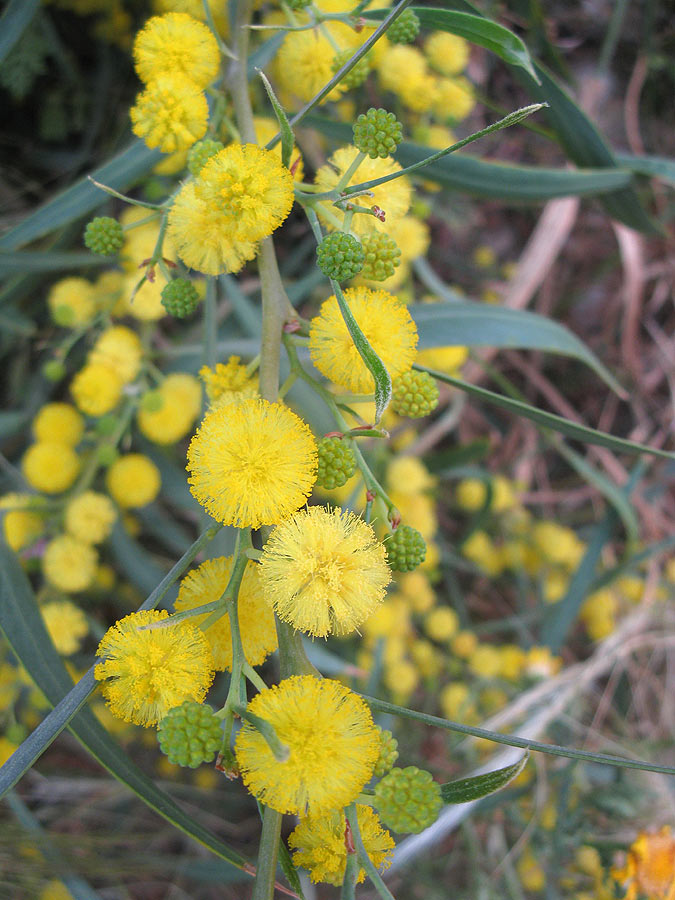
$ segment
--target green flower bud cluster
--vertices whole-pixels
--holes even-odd
[[[340,83],[347,89],[357,88],[364,83],[370,71],[370,61],[366,53],[352,68],[342,79]],[[334,56],[332,64],[332,70],[335,74],[351,57],[355,52],[353,47],[339,52]]]
[[[433,377],[425,372],[411,370],[392,380],[392,406],[395,412],[401,415],[416,418],[427,416],[436,408],[439,398],[439,393],[437,385]]]
[[[408,525],[399,525],[397,529],[385,543],[389,565],[393,571],[410,572],[417,568],[424,560],[426,556],[426,544],[420,532]]]
[[[407,8],[401,14],[390,26],[386,33],[387,37],[391,43],[410,43],[415,40],[420,30],[420,21],[413,9]]]
[[[380,754],[375,766],[373,773],[374,776],[381,777],[391,770],[399,755],[398,748],[398,743],[390,731],[381,728],[377,725],[380,741]]]
[[[354,277],[361,271],[364,261],[364,253],[362,245],[358,239],[345,232],[334,232],[324,238],[317,248],[317,263],[321,271],[328,277],[339,282],[346,281]]]
[[[381,109],[370,108],[365,114],[359,115],[353,127],[353,142],[358,150],[368,155],[371,159],[384,158],[394,153],[403,138],[401,125],[394,113]]]
[[[375,805],[384,824],[400,833],[418,833],[433,823],[436,819],[443,805],[440,787],[428,771],[421,770],[414,766],[403,768],[394,768],[375,786]]]
[[[109,217],[96,217],[87,224],[84,234],[84,243],[87,248],[98,255],[111,256],[117,254],[123,245],[124,241],[124,235],[122,226],[116,219]]]
[[[220,747],[222,739],[221,723],[208,705],[188,700],[181,705],[170,710],[160,722],[157,734],[160,747],[171,763],[185,767],[196,768],[202,763],[212,761],[216,752]]]
[[[201,170],[208,160],[224,148],[224,144],[220,141],[207,138],[197,142],[190,148],[187,158],[187,166],[189,171],[194,177],[198,176]]]
[[[317,484],[329,490],[343,486],[353,475],[356,467],[356,461],[354,453],[348,442],[337,437],[325,437],[318,444],[318,465]]]
[[[363,237],[363,248],[365,256],[365,262],[361,273],[364,278],[373,281],[383,281],[392,276],[400,263],[401,251],[393,238],[383,232],[374,232]]]
[[[182,278],[176,278],[166,284],[161,293],[161,302],[168,314],[178,318],[185,318],[193,312],[199,303],[199,295],[197,289],[188,279]]]

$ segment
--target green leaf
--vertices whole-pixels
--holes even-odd
[[[675,453],[665,451],[616,437],[589,427],[577,424],[557,415],[545,412],[521,401],[516,400],[438,372],[415,364],[414,369],[427,372],[437,379],[488,403],[506,410],[579,441],[605,447],[615,451],[634,454],[645,453],[675,461]]]
[[[459,804],[479,800],[504,788],[522,772],[529,759],[529,753],[526,753],[517,763],[491,772],[446,783],[441,785],[441,794],[445,803],[452,804]]]
[[[345,299],[339,283],[331,280],[331,284],[346,325],[349,331],[355,346],[368,369],[372,375],[375,383],[375,422],[378,423],[391,398],[392,389],[391,378],[385,366],[368,341],[353,315]]]
[[[617,160],[620,165],[638,174],[656,178],[675,186],[675,160],[669,158],[653,156],[642,156],[620,153],[615,154]]]
[[[274,91],[271,84],[262,70],[259,68],[258,73],[262,80],[269,99],[272,105],[279,125],[281,136],[282,165],[288,168],[290,164],[291,156],[295,141],[294,135],[285,112]]]
[[[427,725],[462,734],[486,739],[492,742],[567,758],[576,759],[620,767],[656,772],[675,776],[675,767],[664,766],[640,760],[626,759],[606,754],[594,753],[518,737],[514,735],[506,735],[484,729],[450,721],[443,718],[402,707],[376,698],[361,694],[368,705],[374,710],[404,718],[415,720]]]
[[[119,563],[127,578],[146,594],[150,593],[154,587],[165,575],[165,571],[158,566],[151,555],[127,533],[122,523],[118,520],[113,529],[110,540],[110,548],[114,557]]]
[[[525,69],[533,79],[537,80],[532,60],[526,46],[520,38],[506,28],[482,16],[463,12],[458,12],[442,8],[414,6],[413,10],[418,17],[423,28],[446,31],[457,35],[476,45],[480,46],[495,54],[509,64]],[[368,18],[381,20],[389,10],[369,10],[366,14]]]
[[[436,182],[447,188],[476,196],[515,202],[542,202],[560,196],[602,194],[631,183],[631,174],[617,169],[598,169],[591,171],[546,168],[485,161],[465,153],[454,153],[424,167],[423,177]],[[307,116],[306,124],[316,129],[325,135],[343,143],[349,143],[352,138],[351,126],[319,116]],[[436,152],[431,148],[410,142],[404,142],[397,148],[396,159],[404,166],[416,164]]]
[[[86,252],[25,252],[21,253],[0,251],[0,276],[5,277],[9,275],[18,273],[23,274],[39,272],[50,272],[62,270],[110,265],[112,259]]]
[[[111,735],[107,733],[89,709],[82,708],[93,687],[93,672],[89,672],[73,690],[72,681],[47,632],[32,590],[16,556],[4,542],[0,542],[0,628],[15,654],[55,709],[0,769],[0,797],[13,786],[31,764],[66,725],[97,761],[150,807],[172,824],[238,869],[252,870],[246,860],[184,812],[168,794],[158,788],[131,760]],[[45,744],[45,730],[52,735]],[[39,741],[33,736],[42,729]]]
[[[108,201],[108,195],[92,184],[88,177],[84,177],[40,207],[23,221],[0,238],[0,250],[12,251],[86,215]],[[91,173],[94,180],[120,191],[124,191],[150,170],[163,156],[158,150],[151,150],[141,141],[134,141],[131,145],[107,163]]]
[[[0,63],[6,58],[32,20],[40,5],[40,0],[9,0],[0,18]]]
[[[582,341],[566,328],[553,320],[529,311],[511,309],[472,302],[444,302],[440,303],[411,305],[409,309],[417,325],[419,337],[419,349],[446,346],[486,346],[516,349],[534,349],[577,358],[585,363],[616,392],[623,395],[624,391],[611,373]]]

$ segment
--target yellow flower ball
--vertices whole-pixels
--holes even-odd
[[[206,25],[189,15],[179,12],[170,12],[165,15],[152,17],[138,33],[134,42],[133,53],[135,69],[141,80],[147,84],[163,75],[177,73],[192,81],[200,88],[205,88],[215,79],[220,67],[220,52],[214,36]]]
[[[303,101],[309,101],[334,75],[332,66],[335,50],[327,36],[318,28],[287,33],[277,56],[275,68],[277,79],[282,89]],[[336,99],[344,90],[344,86],[339,83],[329,96],[331,100]]]
[[[257,377],[249,375],[246,366],[240,363],[240,356],[231,356],[228,360],[227,364],[219,363],[212,369],[205,365],[199,370],[199,375],[204,385],[208,399],[214,408],[226,405],[236,399],[252,398],[258,395],[258,384]]]
[[[470,718],[473,712],[473,708],[470,698],[470,693],[468,685],[462,682],[455,682],[445,686],[442,690],[439,699],[441,708],[445,717],[451,720],[466,719]]]
[[[419,683],[419,675],[415,666],[409,661],[405,659],[400,659],[386,666],[383,682],[396,701],[406,701],[414,691]]]
[[[422,572],[418,570],[400,575],[397,578],[398,585],[402,593],[409,602],[414,612],[421,614],[429,611],[434,605],[436,601],[436,596],[427,576]]]
[[[419,531],[427,544],[427,557],[423,564],[424,568],[435,559],[434,545],[430,542],[438,528],[438,522],[435,511],[435,504],[433,498],[423,493],[411,493],[390,489],[389,496],[392,502],[401,514],[402,521]]]
[[[447,641],[454,636],[459,629],[459,618],[454,610],[448,607],[444,606],[435,608],[427,615],[424,625],[427,635],[436,641],[443,642]]]
[[[208,124],[208,104],[204,93],[195,83],[182,74],[166,72],[150,82],[138,96],[130,111],[133,133],[144,140],[149,148],[157,148],[164,153],[171,153],[188,148],[205,135]]]
[[[502,677],[509,681],[515,682],[521,677],[527,662],[527,654],[523,649],[514,644],[506,644],[499,647],[501,659],[500,673]]]
[[[269,654],[277,648],[277,636],[274,615],[264,595],[260,577],[260,566],[248,563],[239,590],[237,604],[239,626],[245,658],[252,667],[262,664]],[[175,608],[178,613],[219,600],[226,589],[232,570],[233,561],[231,557],[221,557],[207,560],[185,577],[181,582]],[[203,631],[212,651],[215,669],[219,671],[232,671],[232,634],[229,615],[226,613]],[[210,614],[206,613],[188,620],[200,627]]]
[[[446,347],[425,348],[419,351],[416,361],[417,363],[430,369],[452,375],[457,376],[459,368],[466,362],[469,354],[468,348],[463,346],[450,346]]]
[[[383,600],[386,587],[391,579],[384,546],[376,537],[372,527],[354,514],[340,510],[315,506],[298,513],[275,528],[265,545],[260,563],[260,575],[265,596],[281,620],[288,622],[296,629],[313,636],[324,637],[331,633],[342,635],[352,633],[366,620]]]
[[[424,52],[431,66],[443,75],[448,76],[454,76],[463,71],[467,64],[469,57],[470,49],[467,41],[456,35],[447,32],[440,31],[432,33],[424,44]]]
[[[82,417],[78,410],[70,404],[61,402],[52,402],[41,407],[32,423],[33,431],[37,442],[55,442],[67,444],[73,447],[78,444],[83,434],[85,425]]]
[[[80,461],[75,451],[67,444],[49,441],[36,443],[29,447],[22,460],[22,471],[29,484],[38,491],[49,494],[61,493],[69,488],[74,482],[80,469]]]
[[[82,412],[93,417],[99,417],[112,411],[118,404],[122,396],[123,382],[116,370],[107,365],[99,363],[87,363],[75,376],[71,383],[70,390],[77,406]]]
[[[64,656],[68,656],[79,650],[83,639],[88,632],[89,628],[86,616],[79,608],[69,601],[55,601],[46,604],[40,609],[49,635],[58,653]]]
[[[341,684],[333,680],[306,675],[288,678],[255,696],[248,706],[248,711],[271,725],[286,752],[278,759],[260,732],[245,720],[235,742],[235,753],[244,783],[250,792],[265,805],[280,812],[304,816],[325,815],[352,802],[370,779],[380,751],[379,734],[365,701]]]
[[[350,226],[352,232],[357,235],[363,235],[378,231],[388,233],[392,225],[409,211],[412,195],[412,190],[409,178],[402,176],[372,188],[372,197],[359,198],[359,204],[370,207],[377,206],[385,211],[386,219],[384,223],[374,216],[355,213]],[[353,146],[341,147],[333,153],[326,164],[316,172],[315,184],[322,191],[332,190],[347,171],[358,154],[358,150]],[[395,173],[401,170],[401,166],[390,157],[373,159],[365,158],[347,184],[354,185]],[[317,214],[331,231],[336,227],[330,218],[335,217],[342,222],[345,214],[331,204],[318,202],[316,206]]]
[[[135,332],[124,326],[113,326],[104,331],[98,338],[88,356],[88,364],[102,364],[114,369],[124,384],[128,383],[134,380],[140,370],[142,360],[143,348],[139,337]]]
[[[400,493],[415,494],[431,489],[435,486],[436,480],[429,472],[425,465],[418,457],[410,456],[398,456],[388,466],[386,472],[386,484]]]
[[[10,548],[16,552],[30,545],[42,534],[44,527],[43,518],[39,513],[30,509],[33,498],[30,494],[11,493],[0,497],[0,512],[5,511],[2,517],[4,536]]]
[[[159,14],[174,12],[185,13],[201,22],[207,22],[203,0],[153,0],[153,10]],[[227,37],[229,30],[227,7],[223,5],[222,0],[206,0],[216,28],[220,36]]]
[[[137,415],[138,428],[149,440],[161,445],[173,444],[185,437],[190,431],[200,412],[201,404],[201,386],[195,377],[186,373],[175,373],[168,376],[157,390],[153,392],[153,401],[159,404],[159,408],[144,406],[142,402]]]
[[[502,665],[502,661],[500,652],[498,648],[488,644],[479,644],[471,655],[468,660],[468,666],[469,670],[479,677],[490,679],[497,677],[501,671]]]
[[[457,122],[466,118],[475,106],[475,101],[471,84],[464,78],[441,78],[436,81],[433,96],[433,111],[439,120],[444,121]]]
[[[161,479],[159,471],[154,463],[147,456],[136,453],[121,456],[111,465],[106,474],[106,486],[113,499],[124,509],[141,507],[155,500],[159,493],[161,485]]]
[[[161,271],[155,270],[155,281],[145,280],[139,287],[140,275],[138,271],[125,277],[123,283],[124,292],[123,297],[123,305],[120,311],[120,315],[130,315],[142,322],[155,322],[168,314],[161,301],[162,290],[166,286],[167,281]]]
[[[101,542],[107,538],[111,532],[118,513],[110,499],[107,495],[88,490],[70,500],[65,509],[65,525],[67,532],[77,539],[86,543],[96,544]]]
[[[374,290],[364,287],[356,287],[345,290],[344,297],[353,315],[372,348],[384,364],[392,379],[410,370],[414,361],[417,342],[417,330],[408,310],[395,296],[381,290]],[[374,380],[354,344],[343,318],[336,297],[332,296],[322,304],[320,312],[312,321],[310,328],[310,354],[313,362],[320,372],[340,386],[356,393],[368,393],[374,391]]]
[[[479,640],[473,632],[464,630],[459,632],[453,636],[450,646],[453,654],[461,659],[468,659],[472,654],[476,648]]]
[[[96,312],[96,305],[95,292],[91,283],[82,277],[70,277],[61,280],[54,284],[47,297],[47,302],[52,318],[56,324],[65,327],[75,328],[87,324],[93,319]]]
[[[397,44],[389,47],[386,53],[382,54],[377,66],[380,83],[383,89],[391,91],[397,95],[405,88],[406,83],[418,81],[428,74],[428,68],[424,56],[418,48],[403,44]]]
[[[240,401],[207,413],[189,446],[187,467],[191,492],[215,519],[226,524],[242,527],[277,524],[297,511],[306,501],[316,480],[317,462],[316,444],[308,426],[284,405],[255,398]]]
[[[92,546],[69,535],[60,535],[53,539],[46,547],[42,561],[43,572],[47,581],[59,590],[69,593],[80,592],[90,587],[94,580],[98,562],[97,552]]]
[[[494,576],[498,575],[503,571],[504,565],[503,555],[494,544],[486,532],[479,530],[475,530],[464,543],[461,548],[462,555],[477,565],[489,575]]]

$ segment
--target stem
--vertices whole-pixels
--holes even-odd
[[[385,900],[395,900],[393,894],[389,891],[372,861],[369,856],[364,845],[359,831],[355,804],[351,803],[345,810],[345,815],[351,827],[360,866],[365,869],[379,896]]]
[[[248,59],[249,31],[248,27],[252,14],[252,0],[239,0],[237,7],[237,15],[233,30],[236,58],[231,61],[227,77],[228,85],[231,92],[239,131],[243,142],[256,143],[256,138],[249,92],[247,67]]]
[[[206,293],[203,306],[204,344],[205,357],[204,362],[209,368],[214,369],[217,361],[217,329],[216,306],[216,282],[215,278],[209,277],[207,280]]]
[[[256,877],[252,896],[252,900],[273,900],[277,860],[279,849],[282,814],[265,806],[263,816],[262,830],[256,872]]]
[[[350,165],[333,190],[340,193],[344,190],[357,170],[360,166],[362,162],[366,159],[366,155],[363,151],[359,151]]]

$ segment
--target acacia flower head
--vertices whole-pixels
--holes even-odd
[[[371,526],[352,513],[311,506],[279,524],[266,543],[260,565],[261,580],[266,596],[281,619],[292,624],[296,629],[315,636],[324,637],[331,633],[348,634],[358,628],[377,607],[384,597],[387,584],[391,580],[384,547],[377,539]]]
[[[138,33],[134,42],[133,51],[135,68],[140,78],[146,84],[167,73],[179,73],[192,81],[200,88],[205,88],[213,81],[219,71],[220,55],[216,40],[208,27],[186,13],[172,12],[165,15],[152,17]]]
[[[209,402],[215,407],[224,406],[236,399],[250,398],[256,396],[258,392],[256,379],[248,374],[247,367],[240,362],[240,356],[231,356],[226,364],[222,363],[217,363],[214,369],[205,365],[199,370],[199,375],[203,382]]]
[[[277,647],[277,636],[273,612],[264,598],[257,565],[248,563],[238,593],[237,610],[244,655],[249,664],[253,666],[260,665]],[[181,583],[174,609],[181,612],[219,600],[226,588],[233,568],[232,557],[221,557],[207,560],[185,577]],[[225,613],[203,631],[212,649],[216,671],[232,670],[232,634],[229,614]],[[196,625],[200,625],[210,614],[205,613],[190,620]]]
[[[164,153],[173,153],[187,148],[205,135],[208,122],[208,105],[204,94],[198,85],[180,73],[166,72],[151,81],[137,97],[130,111],[133,133],[144,139],[148,147],[157,148]]]
[[[343,812],[335,810],[324,816],[302,819],[288,838],[288,843],[293,852],[293,864],[307,870],[313,883],[321,882],[339,886],[343,882],[347,860],[347,853],[345,837],[346,820]],[[370,806],[357,805],[356,810],[359,829],[364,846],[373,864],[380,870],[388,868],[391,864],[394,842],[389,832],[382,827],[378,816]],[[365,870],[360,868],[356,883],[362,883],[365,879]]]
[[[344,297],[365,336],[393,378],[410,370],[414,362],[418,337],[416,327],[406,306],[395,296],[385,291],[360,286],[344,291]],[[310,329],[310,353],[312,360],[321,373],[342,387],[357,393],[365,393],[374,391],[374,380],[356,348],[342,316],[336,297],[332,296],[322,304],[319,315],[313,319]]]
[[[101,689],[113,714],[125,721],[145,726],[156,725],[169,710],[189,699],[202,702],[214,677],[213,657],[207,640],[198,628],[186,620],[169,625],[160,624],[169,617],[167,611],[147,610],[134,613],[120,620],[106,632],[97,649],[97,655],[104,659],[95,667],[95,678],[102,683]]]
[[[316,444],[309,428],[298,416],[282,404],[252,397],[208,412],[189,445],[187,461],[190,489],[195,497],[215,519],[225,524],[244,527],[276,524],[294,513],[306,502],[316,478],[317,464]]]
[[[257,695],[248,706],[249,712],[270,724],[288,753],[283,761],[276,758],[262,734],[246,721],[236,739],[235,752],[244,783],[250,792],[264,804],[280,812],[316,816],[340,809],[355,799],[370,778],[379,755],[379,735],[367,705],[360,697],[338,682],[308,675],[291,677]]]

